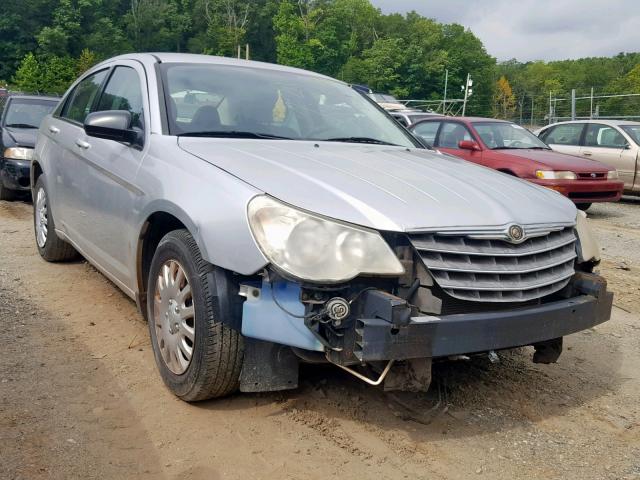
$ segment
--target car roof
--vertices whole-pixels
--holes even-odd
[[[438,114],[432,114],[433,118],[426,118],[415,124],[420,123],[434,121],[443,121],[443,119],[450,121],[456,121],[464,123],[485,122],[508,123],[514,123],[509,121],[499,119],[483,117],[466,117],[446,116]]]
[[[632,125],[636,125],[640,126],[640,122],[636,121],[625,120],[619,119],[601,119],[599,118],[595,119],[589,119],[558,122],[542,127],[546,129],[552,126],[567,124],[578,124],[595,123],[607,125],[611,126]]]
[[[264,62],[201,54],[153,52],[147,53],[139,53],[125,54],[110,58],[101,63],[100,65],[110,63],[114,61],[123,60],[152,61],[160,63],[190,63],[233,66],[239,66],[295,73],[324,78],[343,83],[336,79],[307,70]]]
[[[13,94],[10,94],[9,98],[14,99],[14,98],[21,99],[30,99],[45,100],[49,100],[58,102],[60,101],[60,97],[47,96],[35,95]]]

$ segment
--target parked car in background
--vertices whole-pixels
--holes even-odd
[[[54,113],[43,121],[32,167],[35,241],[40,255],[47,261],[65,261],[79,252],[138,303],[148,322],[155,362],[167,387],[183,400],[196,401],[240,391],[284,390],[297,387],[299,362],[328,362],[371,384],[391,390],[425,391],[430,384],[432,359],[531,345],[535,346],[534,362],[555,363],[562,349],[562,337],[608,320],[613,302],[604,280],[592,271],[600,256],[585,215],[561,195],[421,146],[414,136],[347,84],[318,74],[282,66],[213,56],[163,53],[123,55],[95,65],[73,84]],[[188,99],[190,108],[180,110],[179,102]]]
[[[389,110],[390,115],[394,117],[402,126],[408,127],[413,124],[421,120],[429,118],[437,117],[441,117],[442,115],[436,113],[430,112],[425,112],[420,110],[410,109],[406,109],[394,110]]]
[[[609,202],[618,201],[622,195],[623,183],[618,179],[616,170],[602,163],[592,160],[555,152],[540,139],[523,127],[511,122],[487,118],[459,117],[443,117],[424,120],[410,127],[413,132],[434,148],[459,157],[518,177],[557,191],[568,197],[581,209],[586,210],[594,202]]]
[[[29,172],[39,126],[43,118],[52,111],[59,102],[59,98],[35,96],[11,95],[6,101],[0,120],[0,200],[13,200],[19,191],[29,192],[30,187]]]
[[[623,120],[598,120],[560,122],[547,126],[535,132],[538,136],[554,150],[559,152],[583,157],[600,161],[616,169],[620,178],[624,183],[625,193],[640,194],[640,122],[634,122]]]
[[[386,110],[400,110],[408,108],[394,96],[390,94],[380,93],[369,93],[368,96]]]

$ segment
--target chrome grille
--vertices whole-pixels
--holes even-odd
[[[486,231],[480,234],[469,233],[459,234],[442,233],[410,234],[410,240],[437,283],[448,295],[463,300],[493,302],[521,302],[540,298],[562,289],[573,275],[576,252],[575,246],[576,238],[572,227],[561,227],[551,231],[525,229],[528,239],[517,245],[506,240],[503,234],[494,234],[492,239]]]

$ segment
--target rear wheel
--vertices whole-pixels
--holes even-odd
[[[147,300],[150,335],[156,362],[164,382],[174,394],[186,401],[196,401],[228,395],[238,389],[243,353],[242,335],[223,323],[220,302],[216,300],[225,294],[215,282],[214,266],[203,260],[195,240],[186,230],[176,230],[166,235],[160,242],[153,258],[148,279]]]
[[[68,243],[62,240],[55,232],[55,223],[51,211],[49,199],[44,181],[44,177],[42,174],[38,179],[34,190],[35,194],[33,209],[34,221],[34,229],[37,247],[42,258],[50,262],[56,262],[72,260],[78,255],[75,249]]]
[[[580,203],[582,204],[577,204],[577,208],[583,211],[585,211],[589,209],[591,207],[592,203]]]

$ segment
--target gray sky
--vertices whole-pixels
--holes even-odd
[[[500,60],[515,58],[521,61],[536,60],[550,60],[598,56],[609,56],[622,52],[640,51],[640,0],[370,0],[385,13],[414,11],[445,23],[458,23],[470,28],[483,42],[488,52]]]

